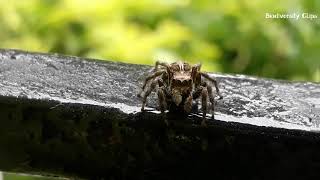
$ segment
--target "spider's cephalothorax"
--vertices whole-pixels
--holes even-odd
[[[160,109],[163,115],[165,110],[167,110],[169,105],[173,105],[179,108],[188,113],[192,110],[192,101],[201,97],[202,105],[203,116],[202,125],[205,125],[206,116],[208,104],[208,99],[210,100],[212,112],[212,116],[214,119],[214,97],[212,93],[212,85],[206,82],[202,77],[211,82],[212,82],[216,89],[216,93],[221,99],[222,97],[219,92],[216,80],[212,78],[206,73],[200,72],[201,64],[197,64],[191,67],[188,63],[182,62],[177,62],[170,64],[160,62],[156,62],[154,73],[146,78],[143,84],[142,89],[138,95],[140,97],[143,92],[145,93],[142,97],[142,106],[141,110],[145,110],[144,109],[147,97],[157,87],[157,92]],[[150,80],[152,80],[148,87],[146,88],[147,85]]]

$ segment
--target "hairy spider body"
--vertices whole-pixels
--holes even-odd
[[[221,99],[222,97],[217,86],[217,81],[209,76],[207,73],[200,72],[201,64],[197,64],[192,66],[185,62],[176,62],[169,64],[157,61],[155,65],[154,72],[146,78],[143,84],[142,89],[137,96],[142,97],[142,106],[141,110],[143,111],[146,103],[147,98],[153,90],[157,87],[157,91],[159,106],[162,114],[165,115],[164,111],[168,109],[173,105],[177,107],[187,113],[191,112],[192,106],[192,102],[197,99],[201,97],[203,117],[201,124],[204,125],[206,124],[206,115],[208,107],[208,99],[210,100],[212,113],[212,118],[214,118],[214,97],[212,93],[212,85],[208,84],[204,79],[212,82],[216,89],[216,93]],[[149,83],[149,86],[146,85]],[[143,91],[144,95],[142,96]],[[165,121],[167,123],[166,118]]]

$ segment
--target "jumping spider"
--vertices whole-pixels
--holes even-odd
[[[206,115],[208,107],[208,97],[211,103],[212,115],[213,120],[214,118],[214,97],[212,93],[212,85],[206,82],[203,78],[212,82],[216,89],[216,92],[220,100],[222,97],[217,86],[217,81],[209,76],[207,73],[200,72],[201,64],[197,64],[192,66],[185,62],[176,62],[169,64],[157,61],[155,65],[154,72],[146,78],[143,84],[142,89],[138,94],[138,97],[142,97],[142,105],[141,109],[143,112],[146,102],[147,98],[154,89],[158,86],[157,90],[158,100],[161,112],[164,116],[164,111],[168,109],[168,106],[174,105],[188,114],[192,108],[192,102],[200,97],[201,97],[202,106],[203,118],[201,125],[206,125]],[[147,84],[151,79],[152,81],[148,87],[146,88]],[[143,97],[141,94],[145,91]],[[166,117],[164,118],[166,123],[167,123]]]

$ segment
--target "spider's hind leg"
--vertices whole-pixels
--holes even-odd
[[[164,62],[156,61],[153,71],[156,72],[154,71],[158,71],[158,66],[163,66],[161,67],[169,68],[169,64],[168,64]]]

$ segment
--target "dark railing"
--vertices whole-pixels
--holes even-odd
[[[0,50],[0,170],[9,171],[94,179],[141,179],[145,178],[160,179],[197,179],[204,177],[223,179],[304,179],[320,177],[319,169],[320,165],[320,84],[305,82],[297,83],[239,75],[209,74],[218,80],[223,99],[216,101],[215,121],[208,117],[208,127],[200,126],[201,116],[197,111],[183,117],[178,113],[168,113],[169,126],[165,125],[160,114],[156,109],[157,103],[155,94],[150,95],[147,112],[140,112],[141,101],[136,96],[144,79],[151,67],[147,66],[86,59],[50,54],[32,53],[14,50]]]

